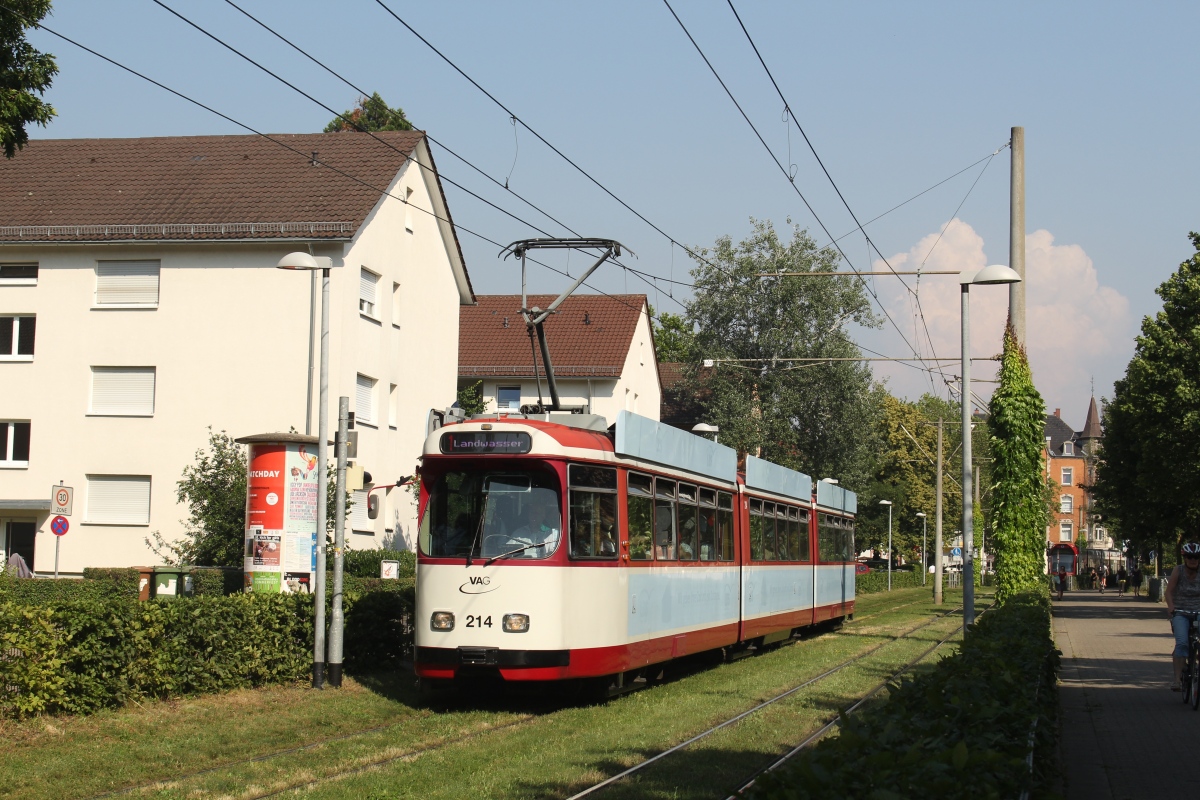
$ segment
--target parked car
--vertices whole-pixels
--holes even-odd
[[[856,575],[865,574],[869,573],[871,570],[869,566],[865,563],[861,561],[857,561],[855,567],[855,571]]]

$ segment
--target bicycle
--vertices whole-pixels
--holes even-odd
[[[1184,667],[1182,679],[1182,692],[1183,702],[1192,706],[1193,710],[1200,710],[1200,612],[1194,612],[1176,611],[1174,615],[1186,617],[1190,621],[1188,639],[1188,654]]]

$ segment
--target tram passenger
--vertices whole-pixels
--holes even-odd
[[[1174,681],[1172,691],[1182,691],[1182,672],[1188,653],[1188,641],[1191,623],[1200,613],[1200,543],[1190,542],[1182,546],[1183,564],[1175,566],[1166,586],[1166,606],[1175,639],[1175,647],[1173,651]]]
[[[676,556],[674,529],[674,515],[673,504],[667,504],[655,503],[655,541],[658,551],[658,559],[663,560],[675,560]]]

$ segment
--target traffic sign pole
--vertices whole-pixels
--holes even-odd
[[[54,575],[56,580],[59,576],[59,561],[60,545],[61,539],[69,529],[69,522],[64,515],[57,515],[51,521],[51,531],[55,535],[56,547]]]
[[[58,580],[59,574],[59,557],[61,537],[56,537],[56,552],[55,559],[54,578]]]

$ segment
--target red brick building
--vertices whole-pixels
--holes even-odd
[[[1047,530],[1047,544],[1075,543],[1080,545],[1080,554],[1084,564],[1097,563],[1102,560],[1111,564],[1120,560],[1120,550],[1094,512],[1093,488],[1097,460],[1102,440],[1102,433],[1097,406],[1093,397],[1089,405],[1083,429],[1077,432],[1061,417],[1061,408],[1046,417],[1045,438],[1047,477],[1055,487],[1055,509]]]

